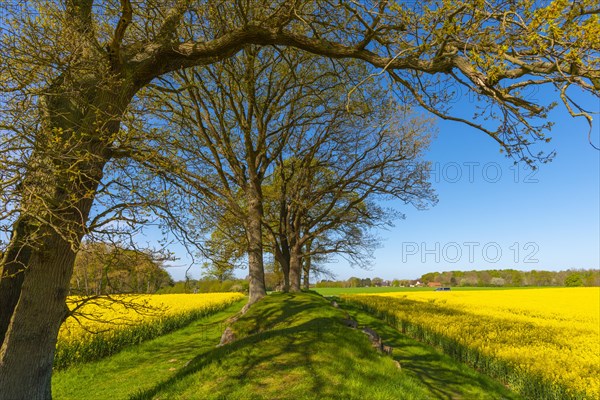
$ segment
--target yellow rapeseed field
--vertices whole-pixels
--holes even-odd
[[[59,340],[71,341],[78,340],[91,332],[110,332],[153,320],[158,320],[194,311],[207,309],[241,300],[244,296],[238,293],[207,293],[205,294],[179,294],[114,296],[116,302],[106,299],[91,302],[83,306],[78,312],[83,316],[76,318],[70,318],[62,325],[59,335]],[[75,306],[75,303],[70,303],[71,309]]]
[[[398,327],[407,333],[438,345],[459,358],[504,380],[517,391],[538,398],[600,398],[600,288],[552,288],[548,289],[456,291],[442,292],[407,292],[345,296],[348,300],[359,303],[385,316]]]
[[[239,293],[208,293],[204,294],[131,295],[114,296],[112,300],[106,299],[94,300],[82,306],[73,317],[66,320],[59,333],[54,367],[61,368],[79,362],[94,360],[113,353],[126,346],[156,337],[188,324],[197,318],[214,313],[235,302],[242,300],[244,296]],[[74,309],[80,299],[70,298],[70,309]]]

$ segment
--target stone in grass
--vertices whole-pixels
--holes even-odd
[[[392,355],[393,350],[392,346],[384,345],[381,338],[377,332],[372,329],[368,327],[364,327],[362,330],[368,337],[371,342],[373,347],[377,349],[380,352],[384,353],[388,355]]]
[[[354,329],[358,328],[358,322],[351,319],[342,319],[342,323],[346,326]]]
[[[236,340],[235,335],[231,327],[227,327],[223,333],[219,344],[218,346],[222,346],[233,342]]]
[[[374,347],[378,347],[380,351],[381,350],[382,342],[381,337],[372,329],[368,327],[364,327],[362,330],[369,338],[369,339],[372,343]]]

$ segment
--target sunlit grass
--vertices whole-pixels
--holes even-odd
[[[242,300],[244,296],[237,293],[211,293],[207,294],[146,295],[140,296],[120,296],[114,301],[107,299],[100,299],[84,305],[78,312],[82,315],[77,319],[71,318],[64,323],[59,334],[54,364],[56,370],[76,363],[92,361],[114,353],[127,346],[140,343],[146,340],[166,334],[187,325],[198,318],[212,314],[235,302]]]
[[[600,288],[559,288],[534,290],[423,292],[344,296],[350,301],[377,313],[411,336],[439,346],[453,356],[503,380],[513,388],[532,398],[600,398],[600,392]]]
[[[173,376],[185,365],[199,354],[213,350],[221,335],[229,317],[240,310],[244,303],[238,302],[212,315],[195,320],[185,327],[135,346],[130,346],[113,355],[100,360],[76,365],[53,373],[52,386],[54,399],[63,400],[114,400],[127,399],[129,395],[143,389],[152,388],[156,383]]]
[[[181,369],[176,375],[164,380],[151,389],[142,391],[132,399],[383,399],[421,399],[442,398],[505,399],[518,398],[499,384],[469,368],[425,346],[403,336],[380,321],[378,328],[387,342],[398,346],[392,357],[378,353],[372,347],[366,336],[360,330],[347,328],[341,322],[346,315],[344,310],[335,308],[317,294],[273,294],[256,304],[232,326],[238,339],[233,343],[199,355],[187,366]],[[374,326],[375,320],[357,310],[350,310],[355,317]],[[402,360],[404,367],[400,370],[393,359]]]

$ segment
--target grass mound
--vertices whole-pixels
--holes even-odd
[[[407,395],[402,398],[426,398],[427,394],[417,382],[401,373],[391,358],[382,356],[375,352],[366,336],[360,332],[345,327],[341,321],[345,315],[343,311],[330,306],[320,295],[302,293],[298,294],[273,294],[256,304],[232,326],[237,339],[234,343],[216,349],[195,359],[174,377],[139,395],[136,399],[164,398],[175,399],[189,398],[202,399],[334,399],[389,399],[399,392]]]
[[[245,297],[240,294],[224,293],[215,294],[195,294],[159,295],[145,295],[129,299],[123,296],[120,300],[125,302],[123,304],[100,300],[94,305],[90,307],[83,306],[83,313],[97,313],[101,319],[123,321],[135,321],[131,324],[122,326],[99,322],[96,326],[92,321],[86,328],[99,331],[96,335],[85,331],[76,324],[75,335],[69,340],[58,340],[54,361],[54,370],[59,370],[78,364],[98,360],[116,353],[129,346],[133,346],[183,328],[198,320],[214,314],[227,308],[232,304],[240,301]],[[159,310],[163,310],[165,306],[169,308],[159,316],[152,314]],[[143,313],[137,313],[132,306],[140,307]],[[167,305],[163,303],[168,299]]]
[[[346,311],[332,307],[321,295],[310,293],[274,294],[257,303],[231,326],[236,338],[235,342],[198,356],[171,378],[146,391],[139,393],[134,399],[342,399],[431,399],[435,393],[427,383],[414,374],[400,370],[393,358],[376,352],[365,334],[359,330],[346,327],[342,321],[346,316]],[[505,398],[500,395],[478,395],[483,393],[472,392],[475,398]]]
[[[499,384],[427,346],[405,337],[381,321],[350,305],[334,308],[329,301],[315,293],[271,294],[253,306],[231,326],[236,338],[235,342],[215,348],[226,325],[225,321],[241,308],[237,305],[226,313],[221,313],[185,328],[96,362],[61,371],[55,377],[53,389],[55,399],[228,399],[476,399],[509,399],[518,398]],[[359,330],[346,327],[342,321],[349,314],[362,326],[369,326],[380,334],[385,344],[393,346],[392,357],[374,350],[367,336]]]

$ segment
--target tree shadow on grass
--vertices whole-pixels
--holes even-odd
[[[400,363],[403,370],[408,371],[424,385],[428,387],[433,396],[438,399],[478,398],[522,399],[519,395],[511,391],[498,382],[466,366],[455,361],[449,361],[450,357],[434,349],[430,346],[409,338],[383,321],[367,313],[358,307],[345,302],[340,302],[341,306],[361,324],[365,324],[374,329],[381,336],[384,343],[394,348],[393,358]]]
[[[300,294],[276,295],[264,298],[233,324],[233,331],[242,337],[230,344],[212,349],[196,357],[173,375],[149,389],[138,392],[129,398],[137,400],[173,395],[187,398],[262,399],[333,399],[396,398],[390,395],[385,397],[377,396],[382,387],[389,386],[391,374],[396,370],[390,359],[385,366],[381,367],[381,356],[373,350],[366,336],[359,331],[347,328],[342,322],[345,312],[330,306],[320,295]],[[405,379],[397,374],[394,382]],[[369,397],[369,390],[376,395]]]
[[[170,377],[130,397],[136,400],[175,396],[184,398],[225,399],[366,399],[425,398],[445,399],[474,398],[519,398],[494,381],[483,376],[425,345],[408,338],[384,322],[344,303],[342,310],[332,307],[319,296],[302,294],[293,295],[271,295],[256,305],[234,323],[233,330],[242,336],[235,342],[203,352]],[[394,347],[393,358],[401,363],[402,369],[399,373],[390,359],[375,352],[366,336],[359,330],[347,328],[341,322],[347,311],[361,323],[376,330],[387,344]]]
[[[295,325],[300,321],[307,320],[308,316],[306,312],[312,309],[322,308],[324,304],[322,298],[317,295],[310,296],[303,293],[274,293],[261,300],[260,307],[251,308],[248,313],[239,317],[235,324],[235,331],[243,336],[258,333],[278,327],[281,323],[285,326]]]
[[[318,318],[292,327],[271,330],[248,336],[227,345],[215,348],[194,358],[184,367],[171,377],[149,389],[138,393],[130,397],[131,400],[150,399],[162,391],[171,387],[181,380],[193,374],[214,363],[218,364],[234,360],[229,371],[234,373],[228,378],[241,382],[248,380],[258,367],[269,365],[283,377],[289,372],[300,367],[311,368],[311,357],[310,344],[323,339],[324,333],[345,328],[333,318]],[[312,373],[313,380],[310,385],[310,391],[318,396],[319,390],[327,384],[318,373]],[[276,342],[265,345],[269,341]],[[220,393],[226,397],[226,393]]]

